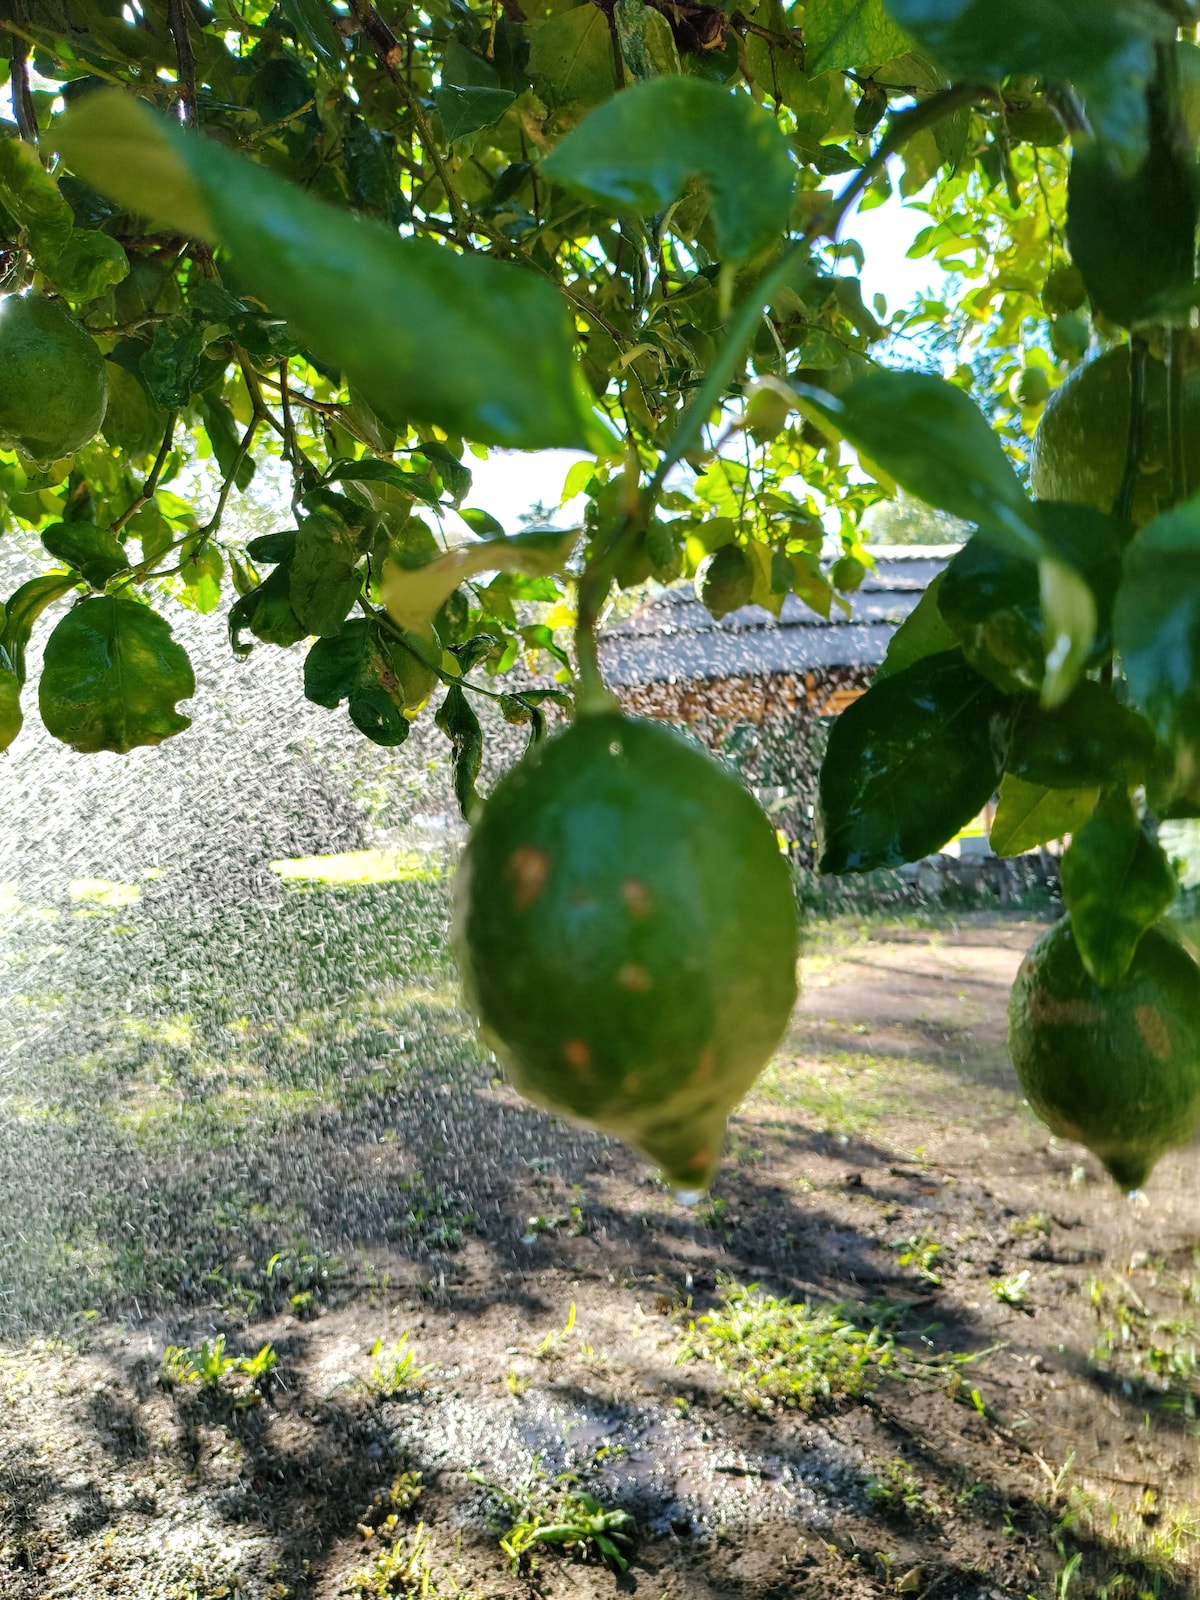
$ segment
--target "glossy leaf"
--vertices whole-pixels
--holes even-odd
[[[42,543],[50,554],[78,570],[89,585],[99,591],[116,574],[129,568],[130,563],[122,545],[108,530],[89,523],[56,523],[41,532]]]
[[[82,600],[62,618],[47,641],[39,687],[39,710],[51,735],[81,752],[110,751],[124,753],[139,745],[154,745],[190,726],[190,719],[175,710],[176,702],[193,696],[196,682],[186,652],[174,641],[168,622],[147,606],[126,598],[99,596]]]
[[[36,620],[50,604],[78,587],[76,576],[54,573],[32,579],[18,588],[6,603],[3,624],[0,634],[0,644],[21,686],[26,678],[25,654]]]
[[[1094,308],[1126,328],[1153,316],[1158,303],[1191,286],[1194,274],[1195,238],[1200,193],[1194,160],[1182,158],[1154,128],[1145,162],[1130,174],[1121,169],[1101,143],[1083,141],[1075,148],[1068,191],[1067,239],[1073,261],[1082,274]]]
[[[976,534],[954,557],[943,574],[938,594],[938,608],[973,667],[1007,692],[1040,691],[1045,664],[1038,566],[1034,563]]]
[[[1200,798],[1200,499],[1193,499],[1153,520],[1142,529],[1126,552],[1124,577],[1116,597],[1113,622],[1114,636],[1132,697],[1163,744],[1173,751],[1178,792]]]
[[[953,649],[960,643],[955,632],[945,620],[939,608],[939,595],[945,576],[944,572],[938,574],[923,593],[915,608],[891,637],[884,660],[877,670],[873,681],[878,682],[912,665],[923,658]]]
[[[620,215],[649,216],[663,211],[682,197],[689,181],[702,178],[712,194],[712,217],[722,258],[743,261],[772,245],[788,221],[796,175],[786,142],[772,116],[747,96],[698,79],[669,76],[641,82],[605,102],[563,139],[542,165],[547,176],[569,190]],[[754,183],[746,183],[746,173],[754,172]]]
[[[1011,701],[968,665],[960,650],[929,656],[872,686],[837,719],[831,731],[820,778],[819,829],[822,841],[821,871],[835,873],[858,872],[915,861],[939,849],[981,810],[996,788],[1003,765],[1011,713]]]
[[[967,522],[990,524],[1010,535],[1019,547],[1036,557],[1044,553],[1033,508],[988,421],[963,390],[936,376],[880,370],[857,379],[839,396],[805,387],[798,390],[804,408],[835,429],[875,466],[912,495]]]
[[[64,247],[54,259],[48,273],[57,289],[72,300],[85,302],[100,297],[106,290],[125,279],[129,272],[129,259],[118,241],[99,231],[73,228]]]
[[[72,213],[54,181],[46,172],[32,146],[17,138],[0,139],[0,202],[27,237],[34,253],[45,270],[68,244],[74,224]]]
[[[910,49],[912,40],[893,20],[882,0],[807,0],[804,13],[805,69],[812,76],[831,70],[844,71],[870,69],[897,58]]]
[[[329,514],[317,513],[300,521],[290,566],[289,597],[293,611],[307,633],[328,636],[340,633],[348,613],[358,598],[362,580],[357,568],[360,553],[353,533],[340,518]]]
[[[460,685],[454,684],[449,689],[435,716],[435,723],[451,742],[454,790],[463,816],[469,823],[481,802],[476,785],[482,759],[482,731],[477,717]]]
[[[512,91],[495,87],[473,86],[461,87],[448,85],[434,90],[434,99],[447,141],[453,142],[493,126],[515,100],[516,96]]]
[[[0,752],[4,751],[13,743],[24,723],[20,702],[21,683],[6,653],[0,648]]]
[[[340,59],[342,51],[338,36],[333,25],[330,7],[322,0],[280,0],[280,9],[294,29],[299,39],[309,47],[318,58],[328,64],[334,64]]]
[[[612,42],[607,18],[601,9],[577,5],[545,20],[531,33],[528,68],[537,95],[550,106],[561,111],[580,111],[599,104],[614,93]]]
[[[309,630],[297,616],[292,606],[290,597],[292,553],[288,552],[262,583],[237,600],[229,611],[228,628],[231,647],[237,656],[245,657],[252,647],[243,640],[242,633],[247,629],[262,642],[287,647],[309,637]]]
[[[423,564],[407,568],[393,560],[386,562],[380,584],[381,599],[390,616],[404,631],[429,639],[433,637],[433,618],[443,603],[465,578],[485,571],[514,572],[537,576],[563,571],[580,538],[577,529],[569,532],[534,532],[455,546]]]
[[[1074,833],[1093,812],[1099,796],[1099,788],[1057,789],[1028,782],[1006,771],[1000,785],[998,802],[989,837],[990,846],[996,855],[1003,857],[1016,856]]]
[[[1151,728],[1139,714],[1118,702],[1109,688],[1090,680],[1083,680],[1064,703],[1049,711],[1031,700],[1022,705],[1015,718],[1006,771],[1030,783],[1059,789],[1088,788],[1113,783],[1129,786],[1145,783],[1153,765],[1155,740]]]
[[[379,623],[362,617],[349,620],[338,637],[319,639],[309,651],[304,668],[305,696],[315,703],[331,708],[346,700],[349,717],[356,727],[375,743],[387,746],[399,745],[408,737],[409,715],[424,704],[437,681],[435,673],[397,641],[390,638]]]
[[[1105,989],[1119,983],[1129,969],[1142,934],[1159,919],[1173,901],[1177,890],[1177,880],[1163,849],[1145,834],[1126,791],[1117,790],[1103,796],[1091,818],[1080,829],[1062,860],[1061,873],[1064,896],[1082,962],[1096,983]]]
[[[57,128],[58,145],[75,171],[104,192],[168,225],[227,247],[245,284],[275,313],[289,320],[311,350],[355,381],[373,408],[391,416],[431,422],[481,441],[525,448],[585,445],[589,428],[575,377],[567,312],[553,288],[535,274],[475,254],[461,255],[423,238],[401,238],[387,226],[326,205],[214,141],[177,129],[129,96],[97,91],[75,105]]]

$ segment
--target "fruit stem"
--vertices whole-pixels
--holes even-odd
[[[581,618],[576,630],[575,637],[578,683],[575,698],[576,715],[581,716],[601,714],[619,710],[619,702],[604,684],[599,664],[598,649],[594,623],[585,624]]]
[[[1113,510],[1114,516],[1127,524],[1131,521],[1134,495],[1143,447],[1144,420],[1148,350],[1147,340],[1134,334],[1130,340],[1130,407],[1126,457],[1121,484]]]

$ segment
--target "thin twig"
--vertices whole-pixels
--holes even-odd
[[[109,531],[115,535],[120,532],[132,517],[153,499],[163,470],[172,446],[178,413],[173,410],[169,415],[157,456],[140,493],[129,507],[110,526]]]
[[[189,125],[195,122],[196,106],[196,60],[188,25],[186,0],[167,0],[167,24],[174,43],[178,68],[178,99],[181,121]]]

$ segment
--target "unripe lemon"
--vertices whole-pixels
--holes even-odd
[[[687,1191],[707,1188],[719,1159],[727,1114],[748,1089],[785,1029],[796,994],[797,918],[790,873],[768,820],[739,781],[679,735],[655,722],[602,713],[586,716],[533,751],[497,785],[475,822],[455,885],[455,946],[465,984],[487,1039],[524,1095],[630,1141],[659,1164],[673,1186]]]
[[[92,337],[61,303],[38,294],[7,297],[0,305],[0,437],[42,464],[73,454],[96,435],[104,418],[107,395],[106,365]]]

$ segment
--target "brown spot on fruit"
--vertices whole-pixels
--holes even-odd
[[[711,1152],[706,1147],[696,1151],[687,1164],[689,1170],[698,1171],[707,1168],[711,1160]]]
[[[563,1048],[563,1057],[569,1067],[576,1072],[585,1073],[590,1070],[591,1060],[591,1052],[587,1044],[582,1039],[573,1039],[566,1042]]]
[[[1102,1024],[1105,1018],[1104,1007],[1083,999],[1060,999],[1041,990],[1034,990],[1029,999],[1029,1009],[1031,1020],[1040,1023],[1063,1026],[1092,1027]]]
[[[1135,1009],[1135,1019],[1143,1040],[1150,1051],[1160,1060],[1168,1060],[1171,1054],[1171,1042],[1169,1030],[1165,1018],[1157,1006],[1143,1005]]]
[[[620,968],[617,977],[618,984],[627,991],[637,993],[646,993],[651,987],[651,980],[649,974],[643,966],[627,963]]]
[[[537,901],[544,889],[550,870],[550,862],[544,851],[532,846],[519,846],[510,856],[504,870],[504,875],[514,886],[513,898],[516,909],[524,910]]]
[[[706,1048],[701,1054],[689,1081],[691,1085],[698,1086],[708,1081],[712,1076],[716,1063],[715,1052],[710,1048]]]
[[[652,903],[651,895],[645,885],[638,880],[630,879],[623,882],[621,891],[624,902],[631,915],[640,917],[649,914]]]

